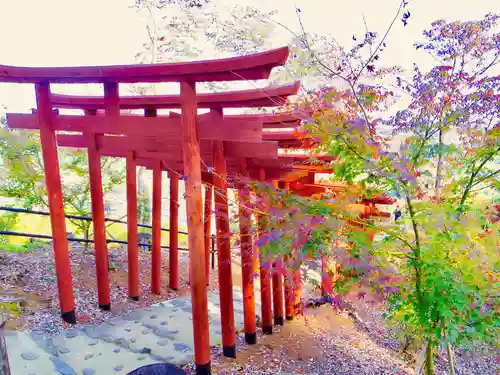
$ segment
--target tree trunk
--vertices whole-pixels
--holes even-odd
[[[90,226],[88,226],[84,229],[83,233],[84,239],[87,240],[89,239]],[[84,245],[84,252],[88,252],[89,246],[89,242],[85,242]]]
[[[5,332],[5,328],[6,322],[0,322],[0,375],[11,375],[11,374],[8,357],[7,347],[5,338],[3,334]]]
[[[426,361],[425,368],[426,370],[425,375],[433,375],[435,374],[434,369],[434,365],[433,346],[432,339],[429,339],[426,351]]]
[[[454,367],[454,360],[452,348],[450,343],[447,338],[447,352],[449,364],[450,374],[452,375],[456,375]]]
[[[435,194],[436,202],[440,202],[440,186],[441,182],[442,164],[442,152],[441,148],[443,144],[443,132],[441,128],[439,131],[439,148],[440,146],[438,157],[437,167],[436,171],[435,190]]]

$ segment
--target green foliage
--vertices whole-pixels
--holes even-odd
[[[0,159],[2,166],[2,181],[0,181],[0,196],[12,198],[19,202],[27,209],[38,207],[48,208],[48,204],[45,185],[45,178],[43,170],[43,161],[40,146],[39,136],[36,132],[14,131],[2,126],[0,130]],[[80,216],[91,216],[90,185],[88,174],[88,165],[86,153],[79,150],[59,149],[59,160],[62,180],[65,213]],[[122,184],[125,178],[123,163],[119,158],[101,157],[101,167],[103,179],[103,191],[105,195],[110,192],[118,185]],[[76,234],[83,234],[88,238],[91,225],[91,221],[69,219],[78,229]]]
[[[18,221],[18,218],[16,214],[11,212],[0,212],[0,231],[12,231]],[[8,236],[0,235],[0,246],[3,248],[8,242]]]

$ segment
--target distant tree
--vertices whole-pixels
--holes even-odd
[[[5,125],[5,121],[3,118],[0,130],[0,164],[2,168],[2,179],[0,183],[0,196],[14,199],[28,209],[36,207],[48,208],[47,196],[39,136],[37,132],[30,132],[9,130]],[[59,157],[61,173],[63,181],[63,196],[65,213],[82,216],[91,216],[90,187],[88,172],[88,165],[86,153],[79,150],[59,149]],[[105,195],[124,182],[124,173],[123,162],[116,158],[102,157],[101,164],[103,179],[103,191]],[[78,229],[77,233],[83,234],[84,238],[89,239],[92,221],[69,219]]]

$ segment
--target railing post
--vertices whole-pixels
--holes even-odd
[[[40,126],[40,136],[42,153],[48,198],[52,234],[53,238],[53,246],[55,266],[61,313],[63,320],[71,324],[76,324],[75,307],[72,280],[72,274],[69,256],[68,241],[66,237],[66,228],[59,162],[55,132],[53,126],[54,115],[52,109],[50,98],[50,86],[48,82],[44,82],[35,85],[38,110],[38,118]]]

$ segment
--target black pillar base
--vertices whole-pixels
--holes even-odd
[[[139,301],[139,296],[130,296],[130,299],[134,301]]]
[[[264,326],[262,329],[264,334],[268,334],[268,335],[272,334],[273,329],[272,325],[268,326]]]
[[[286,316],[286,320],[289,321],[291,321],[295,318],[292,316]]]
[[[225,357],[232,358],[236,358],[236,346],[234,345],[230,346],[223,346],[223,354]]]
[[[211,375],[211,362],[209,361],[208,363],[204,364],[196,364],[196,375]]]
[[[248,344],[252,345],[257,343],[257,338],[256,333],[245,333],[245,342]]]
[[[274,324],[277,325],[283,326],[284,324],[284,320],[282,316],[275,316],[274,319]]]
[[[61,312],[61,316],[63,320],[67,323],[72,324],[76,324],[77,322],[76,317],[75,310],[67,312]]]
[[[99,304],[99,308],[102,310],[109,311],[111,309],[111,305],[109,304]]]

